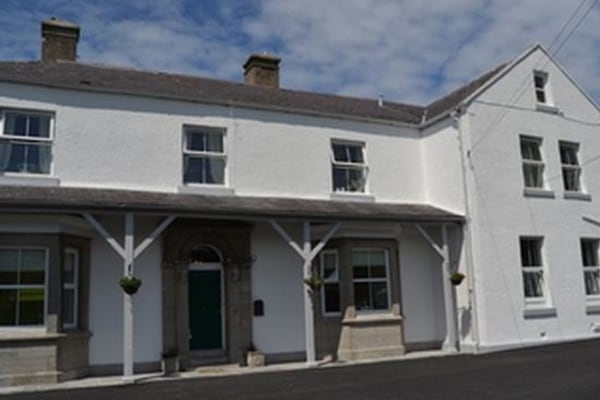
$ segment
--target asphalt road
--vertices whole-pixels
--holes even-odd
[[[465,355],[448,357],[388,362],[285,372],[264,373],[214,378],[203,378],[165,381],[116,387],[67,390],[0,396],[0,400],[17,399],[46,399],[50,400],[69,399],[96,399],[100,400],[137,399],[147,400],[160,399],[266,399],[313,400],[324,399],[363,400],[412,399],[443,400],[466,399],[488,400],[549,399],[600,400],[600,340],[589,341],[476,356]]]

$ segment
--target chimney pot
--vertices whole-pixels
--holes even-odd
[[[275,88],[279,88],[279,64],[281,59],[275,56],[267,54],[251,54],[243,65],[244,73],[244,80],[246,84]]]
[[[80,33],[80,27],[73,23],[53,17],[42,22],[41,28],[42,40],[42,61],[49,62],[55,62],[59,60],[75,61],[77,54],[77,45]]]

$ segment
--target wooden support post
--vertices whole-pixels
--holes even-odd
[[[133,381],[133,357],[134,353],[133,342],[133,300],[131,296],[123,292],[123,323],[124,329],[123,346],[124,350],[123,357],[123,381],[128,382]],[[133,275],[134,271],[134,217],[133,213],[129,212],[125,215],[125,244],[124,248],[125,252],[124,263],[124,275]]]

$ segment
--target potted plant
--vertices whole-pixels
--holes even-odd
[[[457,286],[461,284],[465,277],[465,275],[459,272],[455,272],[450,276],[450,280],[453,285]]]
[[[251,343],[247,346],[246,357],[246,365],[249,367],[261,367],[265,365],[265,357],[264,353],[259,350]]]
[[[310,276],[304,279],[304,282],[311,291],[312,293],[316,293],[321,287],[323,284],[323,279],[320,275],[318,269],[315,267],[313,267]]]
[[[170,348],[162,353],[162,361],[161,361],[163,376],[172,376],[176,375],[179,371],[179,361],[178,352],[176,348]]]
[[[124,292],[130,296],[136,293],[143,282],[138,278],[132,275],[125,275],[119,280],[119,284]]]

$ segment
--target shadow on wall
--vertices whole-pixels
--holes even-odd
[[[472,312],[470,308],[461,308],[460,317],[460,334],[462,339],[466,338],[470,333],[471,331],[472,316]]]

